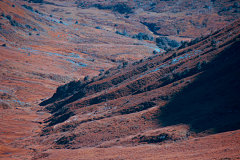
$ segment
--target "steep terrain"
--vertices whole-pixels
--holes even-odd
[[[239,136],[240,119],[238,115],[240,111],[239,105],[240,49],[240,26],[238,1],[199,1],[195,4],[191,1],[182,0],[175,3],[171,1],[131,1],[127,3],[123,1],[34,1],[30,2],[1,0],[0,5],[0,104],[0,158],[27,159],[57,159],[64,159],[167,159],[240,159]]]
[[[43,129],[40,140],[41,143],[51,144],[55,148],[72,148],[91,147],[95,146],[100,147],[109,147],[115,145],[130,145],[144,143],[160,143],[166,141],[174,141],[188,138],[192,133],[194,137],[204,132],[209,133],[216,133],[238,129],[240,121],[237,115],[239,114],[239,101],[238,97],[239,93],[239,60],[239,21],[235,21],[232,25],[223,28],[211,34],[194,41],[187,43],[172,51],[149,58],[145,60],[133,63],[122,69],[110,69],[109,72],[97,77],[94,81],[92,80],[73,82],[63,86],[59,87],[53,97],[41,103],[40,105],[46,105],[45,110],[53,114],[43,122],[48,126]]]

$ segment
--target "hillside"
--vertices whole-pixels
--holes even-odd
[[[203,132],[216,133],[238,129],[240,120],[237,116],[239,111],[238,104],[239,86],[237,82],[239,77],[239,51],[238,47],[239,43],[239,21],[237,21],[230,26],[224,28],[202,38],[185,44],[177,49],[173,51],[148,58],[142,62],[133,63],[122,69],[110,69],[109,74],[105,73],[94,80],[80,81],[76,81],[59,87],[53,97],[39,104],[47,106],[43,109],[53,114],[45,120],[46,126],[41,134],[41,138],[46,144],[50,142],[54,148],[68,148],[91,147],[95,146],[99,147],[116,145],[146,143],[158,143],[164,141],[173,141],[186,138],[194,132],[194,136]],[[155,136],[145,136],[151,133]]]
[[[239,159],[240,121],[239,95],[240,59],[239,52],[240,38],[239,1],[216,1],[176,1],[128,1],[80,1],[19,1],[0,0],[0,7],[0,104],[0,158],[7,159],[56,159],[56,155],[63,159],[169,159]]]

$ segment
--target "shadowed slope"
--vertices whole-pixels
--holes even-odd
[[[214,60],[207,66],[208,70],[204,71],[197,76],[195,81],[187,86],[179,93],[175,95],[169,103],[162,108],[160,108],[159,117],[159,121],[162,125],[167,126],[179,124],[189,124],[192,130],[199,132],[207,130],[213,131],[215,133],[234,130],[239,129],[240,123],[240,117],[238,116],[240,111],[240,106],[239,108],[240,101],[239,97],[240,93],[240,52],[239,48],[240,42],[238,41],[226,49]]]

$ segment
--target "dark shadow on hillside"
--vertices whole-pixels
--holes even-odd
[[[240,51],[239,49],[240,43],[236,41],[233,45],[224,51],[214,60],[208,64],[208,68],[199,75],[198,75],[196,80],[183,89],[182,92],[174,96],[170,102],[165,106],[159,109],[158,115],[159,113],[158,122],[164,126],[166,126],[181,124],[186,124],[190,125],[192,130],[196,132],[201,132],[207,130],[211,130],[215,133],[223,132],[228,131],[235,130],[240,128]]]

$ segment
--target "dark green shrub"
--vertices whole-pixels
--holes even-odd
[[[19,26],[18,22],[15,20],[10,20],[10,24],[13,26]]]
[[[131,13],[132,11],[132,9],[130,7],[123,3],[124,4],[118,4],[113,7],[113,10],[119,12],[120,14]]]
[[[116,31],[115,33],[121,35],[123,35],[120,31]]]
[[[173,53],[172,57],[177,57],[177,53],[175,53],[177,52]]]
[[[85,81],[89,80],[89,76],[85,76],[84,78],[84,82]]]
[[[153,54],[158,54],[159,52],[158,53],[155,49],[153,52]]]
[[[12,17],[9,15],[7,15],[6,18],[10,20],[12,20]]]
[[[133,38],[136,38],[140,40],[148,40],[153,41],[154,38],[150,35],[145,33],[139,32],[141,33],[136,34],[138,35],[133,35],[132,39]]]
[[[232,12],[234,13],[238,13],[239,12],[238,9],[236,9]]]
[[[123,68],[125,68],[128,64],[127,60],[126,62],[125,60],[123,63]]]
[[[175,48],[179,46],[180,44],[180,43],[174,40],[172,40],[166,37],[161,36],[161,37],[156,38],[156,42],[158,47],[161,48],[165,50],[167,50],[167,48]]]
[[[122,67],[120,64],[117,68],[117,69],[121,69]]]
[[[212,39],[214,40],[211,40],[211,44],[212,46],[216,44],[216,40]]]
[[[33,8],[30,6],[28,6],[24,4],[23,6],[22,4],[23,7],[31,11],[33,11]]]
[[[26,24],[25,27],[29,29],[33,28],[29,25],[27,24]]]
[[[31,3],[29,2],[38,3],[43,3],[43,0],[30,0],[27,2]]]
[[[165,54],[167,54],[172,51],[174,50],[170,47],[165,49],[166,50]]]

